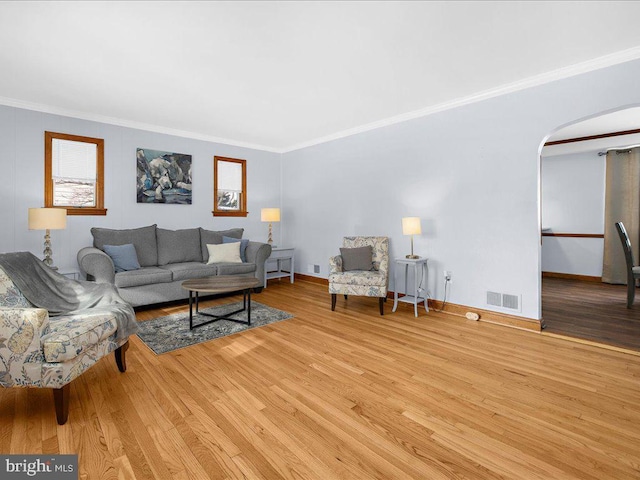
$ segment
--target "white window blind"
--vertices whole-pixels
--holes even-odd
[[[52,174],[53,178],[60,178],[96,181],[97,155],[97,145],[93,143],[79,142],[57,139],[53,139],[52,146]]]
[[[242,192],[242,164],[233,162],[218,161],[217,166],[217,173],[218,177],[217,182],[217,186],[218,190],[237,192]]]

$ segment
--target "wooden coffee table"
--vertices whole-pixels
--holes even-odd
[[[254,277],[242,277],[236,276],[222,275],[219,276],[187,280],[182,283],[182,288],[189,290],[189,326],[190,330],[194,328],[206,325],[219,320],[226,320],[249,325],[251,324],[251,289],[259,286],[259,280]],[[243,291],[243,308],[227,314],[220,316],[199,312],[199,293],[219,294],[235,292]],[[195,291],[195,298],[196,314],[205,315],[213,319],[193,326],[193,295]],[[230,318],[233,315],[247,310],[247,321]]]

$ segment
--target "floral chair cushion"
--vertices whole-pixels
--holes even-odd
[[[116,332],[117,326],[114,315],[108,313],[94,313],[90,314],[73,315],[50,318],[50,333],[43,337],[42,342],[46,362],[64,362],[78,356],[86,350],[106,339]]]
[[[383,287],[386,286],[387,280],[386,276],[380,272],[370,271],[361,271],[357,270],[334,274],[329,275],[329,283],[336,283],[352,285],[362,285],[379,286]]]
[[[33,306],[24,296],[1,267],[0,270],[0,306],[4,307],[19,308],[27,308]]]

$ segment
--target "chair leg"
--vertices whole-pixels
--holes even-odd
[[[337,295],[335,294],[331,294],[331,310],[334,311],[335,311],[335,307],[337,298]]]
[[[128,341],[122,345],[114,351],[116,363],[120,372],[126,372],[126,361],[125,352],[129,347],[129,343]]]
[[[60,425],[64,425],[68,419],[69,405],[70,387],[70,383],[66,383],[63,387],[53,389],[54,403],[56,412],[57,422]]]
[[[384,299],[383,297],[379,297],[379,303],[380,315],[384,315]]]
[[[633,305],[635,296],[636,284],[636,280],[631,274],[628,278],[627,283],[627,308],[631,308]]]
[[[344,294],[344,299],[347,300],[348,299],[348,295],[346,294]]]

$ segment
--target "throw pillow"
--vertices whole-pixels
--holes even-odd
[[[124,245],[104,245],[103,249],[106,254],[110,256],[114,263],[116,273],[126,271],[136,270],[141,268],[139,263],[135,247],[133,244],[126,244]]]
[[[217,244],[207,244],[207,249],[209,253],[209,259],[207,264],[220,263],[242,263],[240,255],[240,242],[233,242],[235,243]]]
[[[236,228],[223,231],[211,231],[200,228],[200,239],[202,254],[203,261],[207,261],[208,255],[207,244],[222,244],[223,242],[222,236],[224,236],[241,239],[243,234],[244,228]]]
[[[246,256],[246,249],[248,245],[249,241],[248,239],[240,239],[224,236],[223,237],[223,243],[229,243],[240,242],[240,256],[243,263],[247,263]]]
[[[373,269],[372,246],[363,246],[365,247],[349,248],[340,248],[340,250],[343,262],[343,271],[362,270],[369,271]]]

